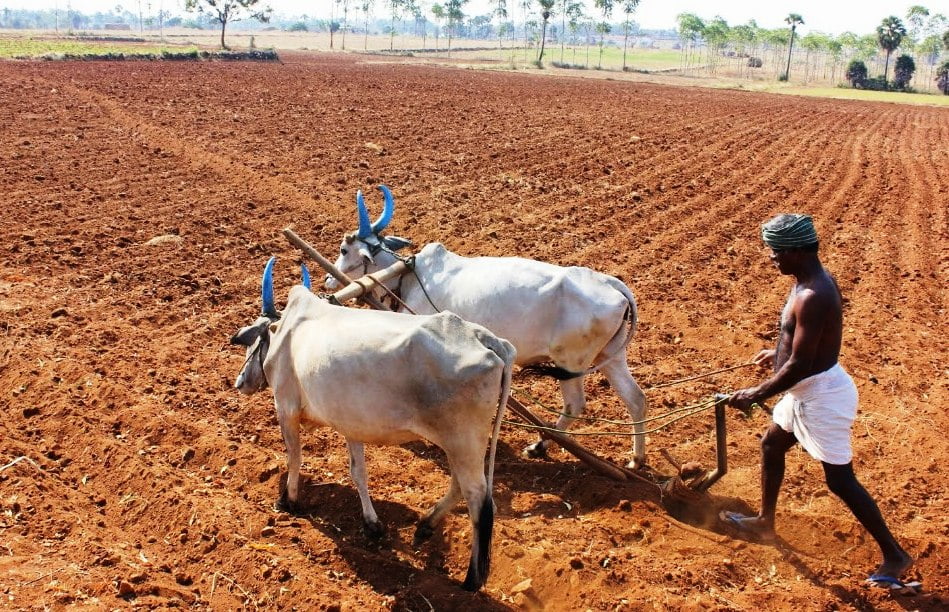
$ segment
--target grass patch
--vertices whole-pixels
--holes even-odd
[[[794,95],[868,101],[890,102],[903,104],[932,105],[949,107],[949,96],[943,95],[862,90],[849,88],[821,87],[776,87],[772,88],[764,87],[757,90],[772,93],[777,93]]]
[[[156,60],[179,61],[214,60],[239,60],[274,61],[279,59],[274,49],[228,50],[201,51],[196,45],[166,45],[146,42],[140,43],[118,40],[104,39],[89,40],[85,37],[70,38],[18,37],[0,37],[0,59],[79,60]]]
[[[159,56],[163,53],[184,53],[197,52],[197,47],[180,47],[160,45],[97,41],[93,42],[80,40],[6,37],[0,37],[0,59],[37,59],[49,57],[119,56],[127,57],[144,56]]]

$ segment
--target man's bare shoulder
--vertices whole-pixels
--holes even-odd
[[[804,309],[818,308],[822,310],[829,308],[839,308],[841,301],[840,293],[834,280],[830,275],[825,273],[805,283],[799,284],[796,288],[794,296],[794,306],[799,312]]]

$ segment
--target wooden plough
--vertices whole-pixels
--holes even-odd
[[[693,479],[686,485],[678,475],[666,479],[661,484],[630,469],[600,457],[584,447],[567,434],[560,432],[534,414],[514,397],[510,395],[507,406],[511,412],[538,429],[540,436],[554,442],[602,475],[617,481],[638,481],[659,487],[664,495],[670,495],[685,501],[696,501],[701,498],[701,494],[725,474],[727,470],[726,453],[725,405],[723,401],[715,403],[716,427],[717,468]],[[284,228],[283,233],[290,243],[300,249],[306,256],[315,261],[329,274],[338,280],[344,287],[329,297],[341,305],[355,299],[379,310],[388,310],[385,306],[371,294],[373,288],[378,287],[385,289],[383,282],[410,272],[410,266],[401,260],[387,268],[354,280],[342,272],[331,262],[289,228]],[[667,456],[668,460],[678,468],[677,464]]]

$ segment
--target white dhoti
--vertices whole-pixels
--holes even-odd
[[[858,400],[857,389],[852,379],[838,363],[829,369],[800,381],[786,393],[773,409],[773,421],[784,430],[793,434],[804,449],[817,460],[835,465],[845,465],[852,460],[851,437],[851,428],[856,415]]]

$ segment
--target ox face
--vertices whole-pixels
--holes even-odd
[[[382,214],[374,223],[370,223],[367,208],[361,191],[357,192],[358,229],[344,237],[340,247],[340,254],[335,263],[335,267],[347,276],[361,276],[376,270],[374,257],[382,250],[393,252],[412,244],[409,240],[394,236],[382,236],[378,235],[390,224],[394,211],[394,201],[391,191],[383,184],[379,186],[384,198],[384,208]],[[327,289],[334,290],[340,287],[340,282],[328,274],[325,283]]]
[[[241,328],[230,340],[231,344],[246,346],[245,361],[234,385],[242,394],[249,395],[266,388],[268,384],[264,371],[263,365],[268,353],[270,341],[270,326],[276,321],[268,316],[261,316],[252,325]]]
[[[272,273],[276,258],[272,256],[266,264],[261,283],[262,310],[260,316],[250,325],[239,329],[230,340],[232,344],[246,347],[244,363],[234,385],[241,393],[249,395],[267,388],[268,384],[264,370],[264,365],[269,349],[271,334],[276,331],[276,325],[282,314],[276,310],[273,297],[273,284]],[[306,265],[301,265],[302,284],[308,289],[310,288],[310,278]]]

